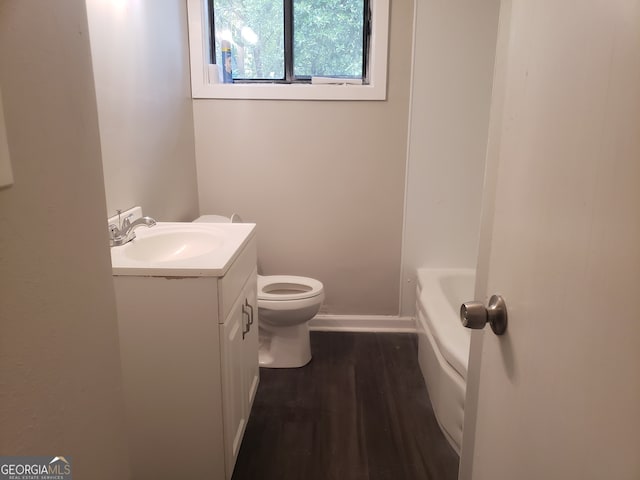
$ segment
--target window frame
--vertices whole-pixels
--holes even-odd
[[[315,84],[306,82],[280,83],[260,81],[225,83],[217,83],[215,77],[211,83],[210,76],[217,77],[217,66],[208,64],[211,54],[212,36],[209,6],[209,0],[187,0],[192,98],[308,100],[386,100],[387,62],[389,19],[389,0],[368,0],[370,13],[370,32],[368,44],[368,62],[365,69],[369,82],[358,85],[343,83],[337,78],[335,84]]]

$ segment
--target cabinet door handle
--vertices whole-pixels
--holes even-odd
[[[243,304],[242,308],[243,320],[245,314],[247,317],[247,321],[246,323],[243,321],[242,336],[243,340],[248,332],[250,331],[250,317],[249,312],[246,311]]]
[[[254,310],[253,306],[249,303],[248,299],[245,299],[245,306],[249,308],[250,310],[250,314],[249,325],[252,325],[254,322]]]

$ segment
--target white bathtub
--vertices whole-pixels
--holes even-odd
[[[475,269],[428,269],[424,268],[417,271],[416,322],[419,341],[418,353],[420,366],[437,420],[447,439],[459,455],[462,441],[467,368],[470,344],[470,331],[462,326],[458,316],[461,303],[474,299]]]

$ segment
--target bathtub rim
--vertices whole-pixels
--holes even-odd
[[[444,436],[450,445],[459,456],[461,452],[464,418],[464,402],[462,405],[460,411],[456,412],[453,398],[443,398],[443,392],[454,391],[461,398],[466,398],[466,382],[451,366],[441,354],[427,324],[418,314],[416,319],[418,340],[418,361],[427,389],[436,420]],[[439,378],[433,378],[428,375],[428,357],[433,357],[438,365]],[[451,421],[453,416],[455,420]]]
[[[423,307],[427,324],[440,352],[452,368],[466,381],[471,335],[470,330],[464,328],[459,321],[459,305],[452,305],[442,287],[442,279],[457,276],[471,277],[475,279],[476,271],[470,268],[422,268],[417,270],[417,276],[416,321],[418,317],[418,308]],[[461,299],[459,303],[473,299],[473,286],[468,299]]]
[[[446,439],[459,456],[462,444],[466,395],[466,378],[462,376],[459,370],[467,370],[470,341],[470,334],[459,322],[457,312],[442,288],[441,279],[461,274],[465,276],[475,278],[475,270],[466,268],[423,268],[418,270],[416,290],[416,331],[418,335],[418,361],[426,385],[437,422]],[[440,347],[448,342],[438,341],[434,332],[434,315],[445,315],[445,319],[439,318],[436,322],[445,322],[445,329],[440,325],[437,333],[444,334],[452,329],[460,334],[459,338],[465,339],[468,335],[469,340],[458,352],[458,356],[462,353],[465,368],[455,369]],[[468,295],[473,296],[473,290]]]

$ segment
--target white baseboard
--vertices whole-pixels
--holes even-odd
[[[410,317],[372,315],[340,315],[318,314],[309,323],[309,327],[311,331],[332,331],[355,332],[387,332],[416,333],[415,319]]]

